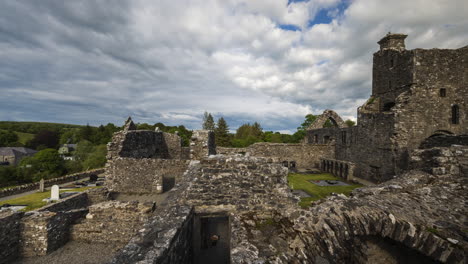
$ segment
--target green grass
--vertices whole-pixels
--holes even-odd
[[[342,178],[339,178],[327,173],[321,174],[306,174],[290,173],[288,176],[288,183],[291,189],[302,190],[313,196],[309,197],[301,198],[299,205],[302,207],[308,207],[312,201],[315,201],[324,198],[328,196],[332,193],[339,193],[347,195],[354,189],[363,186],[358,184],[352,184],[348,186],[319,186],[308,181],[311,180],[337,180],[345,182]]]
[[[20,211],[30,211],[44,206],[47,204],[43,199],[50,197],[50,191],[46,191],[44,192],[38,192],[20,197],[8,200],[0,201],[0,205],[6,204],[19,205],[26,205],[28,206]],[[74,191],[79,192],[85,191],[85,190],[93,188],[101,188],[99,187],[80,187],[82,188],[78,188],[71,190],[61,190],[60,192]]]
[[[18,142],[19,142],[24,145],[30,140],[34,138],[34,134],[29,133],[25,133],[16,131],[12,131],[18,136]],[[6,131],[8,130],[1,129],[0,130]]]
[[[20,132],[16,132],[15,130],[15,132],[18,136],[18,141],[24,145],[25,144],[30,140],[34,138],[34,134]]]

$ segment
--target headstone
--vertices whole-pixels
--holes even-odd
[[[59,190],[60,190],[59,186],[57,185],[53,185],[51,189],[51,198],[49,199],[54,200],[59,200],[60,198]]]
[[[44,179],[41,179],[39,185],[39,190],[40,192],[44,192]]]

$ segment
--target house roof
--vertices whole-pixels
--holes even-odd
[[[35,150],[23,147],[0,147],[0,156],[17,156],[17,154],[28,154],[32,155],[38,152]]]

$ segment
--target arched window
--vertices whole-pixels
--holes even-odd
[[[452,124],[459,124],[459,106],[457,105],[453,105],[452,108]]]

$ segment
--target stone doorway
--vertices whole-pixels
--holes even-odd
[[[193,245],[194,249],[194,264],[201,264],[220,263],[218,264],[230,263],[230,232],[229,217],[225,215],[196,215],[194,221],[194,241]]]

